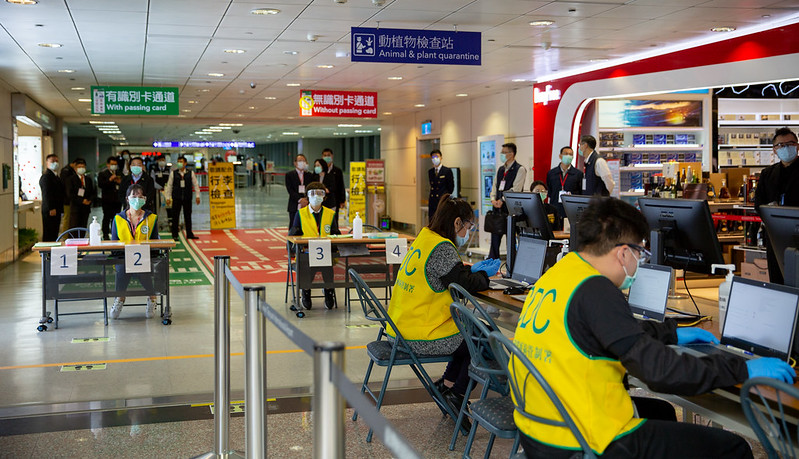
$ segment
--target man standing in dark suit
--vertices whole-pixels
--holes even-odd
[[[454,178],[451,169],[441,164],[442,154],[440,150],[436,149],[430,153],[433,166],[428,172],[428,175],[430,187],[428,203],[428,213],[429,221],[431,221],[436,211],[440,198],[445,194],[452,194],[454,190]]]
[[[70,202],[68,198],[68,192],[67,187],[68,179],[75,174],[76,167],[73,159],[73,162],[69,163],[60,170],[59,177],[63,187],[64,198],[63,215],[60,231],[63,232],[70,229],[70,214],[71,216]]]
[[[325,148],[322,153],[323,158],[328,165],[328,169],[326,173],[328,177],[327,182],[332,184],[332,188],[329,189],[328,198],[324,204],[331,207],[335,212],[335,218],[337,222],[339,209],[343,209],[346,205],[346,194],[343,176],[343,171],[334,164],[333,151],[329,148]]]
[[[88,228],[88,220],[93,200],[96,195],[96,188],[91,178],[86,175],[86,161],[81,158],[77,158],[73,161],[76,168],[75,174],[69,177],[66,184],[67,188],[67,194],[71,207],[69,228]]]
[[[295,169],[287,173],[285,177],[285,185],[289,196],[287,208],[290,220],[289,227],[292,228],[297,211],[308,204],[305,187],[310,183],[318,181],[318,176],[307,171],[307,159],[302,153],[296,155],[294,162]]]
[[[166,185],[170,178],[171,171],[163,154],[159,154],[153,167],[151,168],[150,175],[154,182],[156,193],[156,200],[155,204],[158,211],[156,212],[160,229],[167,228],[171,228],[172,223],[172,208],[164,205],[166,200],[164,193]],[[161,208],[165,209],[166,216],[164,216]]]
[[[133,184],[139,184],[144,188],[145,192],[146,202],[143,208],[156,214],[155,197],[155,185],[153,180],[148,174],[144,172],[144,161],[139,157],[134,157],[129,161],[130,174],[124,176],[120,185],[119,196],[121,202],[126,202],[126,193],[128,188]]]
[[[570,194],[577,195],[581,194],[582,188],[583,173],[571,165],[574,158],[574,153],[572,148],[565,146],[560,149],[560,164],[556,166],[547,173],[546,181],[549,203],[555,207],[561,220],[566,217],[561,199],[562,194]]]
[[[61,217],[63,212],[64,196],[64,186],[60,179],[55,173],[58,169],[58,159],[57,155],[52,154],[47,156],[46,161],[46,168],[39,181],[39,185],[42,192],[42,208],[43,229],[42,242],[49,242],[55,241],[59,233]]]
[[[109,241],[111,223],[115,215],[121,211],[121,202],[119,198],[119,190],[122,179],[122,175],[119,169],[118,160],[118,156],[112,156],[107,159],[107,168],[98,173],[98,186],[102,192],[102,206],[103,210],[102,229],[104,239]]]

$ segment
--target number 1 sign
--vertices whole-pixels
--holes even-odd
[[[51,250],[51,275],[73,276],[78,274],[77,270],[78,260],[77,247],[72,246],[70,247],[53,247]]]
[[[150,247],[146,245],[137,244],[135,245],[125,245],[125,273],[147,273],[151,272],[151,268]]]

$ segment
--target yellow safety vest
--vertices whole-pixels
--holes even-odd
[[[572,341],[567,322],[567,314],[572,295],[585,280],[602,275],[576,253],[568,254],[541,277],[528,294],[515,332],[514,343],[523,351],[553,389],[593,450],[600,455],[613,440],[636,429],[645,420],[634,418],[633,403],[622,382],[626,371],[618,360],[588,355]],[[515,423],[523,433],[541,443],[564,449],[581,449],[568,428],[538,423],[514,412]],[[521,364],[516,362],[516,379],[526,381],[525,411],[540,417],[558,420],[562,419],[546,395],[540,387]]]
[[[299,210],[301,228],[304,236],[309,237],[326,237],[330,234],[331,226],[336,212],[323,206],[321,210],[322,214],[321,220],[322,228],[318,228],[316,221],[311,211],[310,205],[307,205]]]
[[[135,230],[135,236],[131,233],[129,221],[125,217],[123,212],[114,216],[114,226],[118,240],[127,243],[134,241],[138,242],[153,239],[152,234],[157,231],[157,215],[146,210],[146,214]]]
[[[450,337],[459,333],[450,312],[451,297],[446,287],[442,290],[434,290],[429,284],[425,274],[428,260],[435,248],[441,244],[455,245],[450,241],[425,226],[410,247],[399,269],[389,305],[388,313],[405,339],[411,341],[430,341]],[[393,330],[386,330],[390,336],[394,336]]]

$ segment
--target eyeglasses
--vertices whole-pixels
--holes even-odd
[[[798,142],[794,141],[788,141],[790,142],[786,142],[774,144],[774,148],[780,149],[779,148],[794,146],[798,146],[799,144]]]
[[[619,243],[614,247],[627,246],[631,248],[631,249],[636,250],[639,254],[638,263],[639,265],[647,263],[651,257],[651,252],[645,248],[639,245],[631,243]]]
[[[473,221],[465,221],[464,225],[467,229],[467,231],[471,231],[474,228],[475,224]]]

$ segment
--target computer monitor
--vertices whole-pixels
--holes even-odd
[[[769,243],[778,263],[784,278],[785,285],[799,287],[799,271],[798,267],[799,259],[797,248],[799,248],[799,207],[786,207],[769,205],[759,206],[759,213],[768,236]]]
[[[652,319],[658,321],[663,321],[666,315],[666,311],[668,298],[668,293],[671,283],[672,269],[665,266],[645,264],[638,267],[635,281],[629,289],[628,302],[631,310],[633,314],[641,316],[646,319]]]
[[[542,275],[547,254],[548,242],[528,235],[520,235],[517,253],[517,260],[514,265],[511,277],[516,280],[530,284],[534,284]]]
[[[561,198],[561,203],[563,206],[566,217],[569,221],[570,231],[570,241],[569,243],[570,251],[578,250],[576,242],[576,229],[583,212],[590,204],[591,199],[595,196],[571,195],[563,195]]]
[[[525,192],[505,192],[504,195],[506,204],[508,208],[509,215],[515,217],[515,227],[519,229],[521,234],[531,235],[540,239],[547,240],[555,239],[543,202],[537,193]]]
[[[710,274],[712,264],[724,264],[724,259],[707,201],[701,200],[656,198],[640,197],[638,201],[640,209],[651,229],[650,240],[652,256],[651,263],[670,266],[695,272]]]

